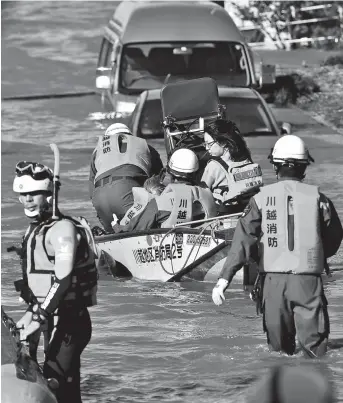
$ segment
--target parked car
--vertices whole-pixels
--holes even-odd
[[[243,36],[226,10],[213,2],[203,1],[165,1],[161,2],[141,1],[124,1],[119,4],[104,31],[96,72],[96,87],[101,94],[103,107],[108,112],[116,111],[126,115],[132,113],[136,97],[145,90],[161,88],[176,78],[191,79],[207,76],[215,79],[218,85],[234,87],[255,87],[274,82],[275,68],[261,63],[258,78],[256,71],[256,57]]]
[[[291,129],[289,123],[278,124],[269,106],[259,93],[255,90],[250,88],[240,88],[218,87],[220,103],[226,108],[226,117],[236,123],[240,130],[243,136],[270,135],[279,136],[286,133],[290,133]],[[128,124],[134,136],[146,138],[151,137],[163,137],[164,133],[161,124],[163,120],[161,101],[161,89],[146,90],[139,96],[134,110],[129,120]]]

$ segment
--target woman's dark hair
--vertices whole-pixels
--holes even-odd
[[[229,150],[232,161],[240,162],[248,158],[252,163],[251,153],[247,145],[238,128],[235,123],[229,120],[219,119],[211,122],[205,127],[205,131],[218,143],[225,148]]]

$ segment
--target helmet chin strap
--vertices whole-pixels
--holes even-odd
[[[47,198],[47,202],[39,211],[39,209],[32,211],[24,208],[24,212],[27,217],[32,218],[39,218],[43,220],[47,219],[47,212],[49,216],[49,214],[52,213],[51,210],[52,209],[51,204],[52,196],[48,196]]]
[[[34,218],[38,216],[39,215],[39,211],[36,210],[32,211],[29,210],[24,208],[24,212],[26,216],[30,218]]]

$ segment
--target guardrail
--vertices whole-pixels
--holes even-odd
[[[279,48],[281,44],[306,43],[311,43],[319,41],[332,40],[336,42],[339,42],[343,35],[343,6],[339,5],[337,7],[337,15],[303,19],[283,21],[280,21],[284,28],[288,28],[305,24],[321,23],[327,21],[339,21],[340,25],[340,32],[337,36],[332,35],[316,37],[304,37],[293,39],[292,40],[290,32],[280,32],[277,36],[276,28],[266,25],[262,28],[260,25],[252,24],[249,26],[241,26],[240,29],[244,34],[244,31],[259,30],[267,40],[260,42],[247,42],[253,48],[258,48],[272,46]],[[307,11],[325,9],[331,8],[336,5],[331,3],[332,4],[324,4],[300,7],[296,10],[294,6],[291,6],[291,14],[294,19],[296,16],[296,11]],[[263,31],[268,32],[275,32],[275,34],[267,37]],[[263,17],[272,13],[268,11],[260,14]]]

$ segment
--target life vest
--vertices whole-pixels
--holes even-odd
[[[205,219],[217,216],[216,205],[211,192],[208,188],[203,188],[198,186],[194,186],[183,184],[169,184],[164,190],[162,194],[154,199],[156,200],[159,211],[171,211],[171,213],[167,220],[162,223],[161,228],[170,228],[176,224],[188,222],[196,219],[201,213]]]
[[[225,172],[227,183],[223,186],[219,186],[213,189],[212,188],[213,196],[219,204],[226,203],[230,203],[230,201],[241,196],[241,200],[245,194],[255,194],[263,184],[262,172],[259,164],[253,163],[251,161],[247,160],[239,162],[231,162],[229,166],[223,159],[219,158],[217,159],[211,159],[210,162],[212,161],[220,165]]]
[[[276,272],[318,274],[322,273],[324,265],[324,255],[321,235],[319,201],[320,196],[318,187],[291,180],[285,180],[262,188],[259,194],[254,197],[262,213],[262,237],[260,241],[261,249],[261,267],[266,272]],[[294,218],[294,234],[289,234],[289,220]],[[289,236],[294,240],[294,245],[290,251]]]
[[[92,306],[97,304],[96,298],[98,275],[95,263],[97,255],[94,239],[88,223],[86,219],[82,217],[77,217],[62,216],[61,219],[71,221],[75,226],[79,235],[81,236],[77,250],[74,267],[72,273],[72,283],[70,289],[64,297],[63,302],[70,303],[74,302],[79,306]],[[46,234],[49,229],[59,221],[49,219],[39,224],[36,223],[30,226],[24,237],[22,248],[26,251],[26,255],[23,259],[23,275],[26,274],[28,285],[33,293],[37,298],[39,302],[43,302],[50,289],[54,279],[54,256],[49,256],[45,244]]]
[[[151,169],[151,161],[150,152],[146,140],[126,134],[117,133],[110,136],[102,136],[99,140],[96,149],[96,155],[94,163],[97,172],[94,180],[96,181],[99,176],[112,169],[127,164],[138,166],[140,168],[149,176]],[[118,141],[126,141],[126,151],[121,153]]]
[[[156,196],[147,191],[145,188],[141,187],[133,187],[132,190],[134,201],[133,205],[129,208],[121,221],[120,220],[120,225],[127,225],[133,217],[134,217],[143,211],[146,206],[150,200],[154,198]]]

